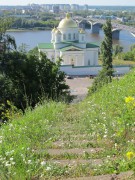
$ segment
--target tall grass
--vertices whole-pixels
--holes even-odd
[[[14,119],[13,121],[8,124],[3,125],[0,132],[0,171],[1,175],[0,177],[3,179],[25,179],[33,176],[36,174],[37,176],[40,170],[42,155],[41,156],[35,152],[40,149],[45,148],[50,141],[54,138],[55,138],[54,134],[53,127],[55,127],[58,122],[58,121],[62,119],[62,111],[64,110],[65,106],[65,105],[61,103],[49,102],[45,102],[44,104],[40,105],[32,111],[31,110],[27,110],[26,114],[18,119]]]
[[[82,102],[78,104],[68,106],[62,103],[57,102],[45,102],[41,105],[37,106],[33,111],[27,110],[26,114],[2,126],[0,132],[0,174],[1,179],[12,179],[17,180],[30,179],[35,178],[40,179],[48,177],[48,179],[52,179],[53,176],[66,176],[67,171],[71,176],[88,175],[91,170],[93,174],[101,174],[119,172],[134,169],[135,165],[135,68],[130,73],[119,79],[114,79],[113,82],[101,88],[100,90],[88,97]],[[65,140],[70,139],[70,127],[77,137],[77,133],[82,136],[82,140],[85,136],[89,140],[93,140],[93,143],[103,144],[101,146],[105,149],[102,153],[90,154],[86,153],[84,159],[95,158],[108,158],[108,161],[105,161],[103,166],[101,166],[89,170],[89,165],[85,166],[81,165],[73,168],[73,169],[66,166],[62,168],[56,165],[49,165],[47,160],[53,158],[47,153],[46,149],[52,146],[53,141],[57,140],[57,138],[61,136],[61,132],[63,131]],[[75,158],[75,155],[69,155],[69,159]]]

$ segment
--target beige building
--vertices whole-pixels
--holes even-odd
[[[62,65],[87,66],[94,66],[98,65],[98,55],[99,47],[96,45],[86,41],[86,34],[84,30],[80,29],[79,30],[78,24],[74,21],[70,15],[71,14],[66,14],[66,17],[60,21],[60,22],[57,28],[54,28],[52,31],[52,36],[51,43],[39,43],[38,46],[39,52],[41,51],[46,53],[48,58],[53,61],[55,62],[59,56],[60,57],[63,59]]]

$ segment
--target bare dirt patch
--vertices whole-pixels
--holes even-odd
[[[91,79],[88,77],[76,77],[72,79],[66,79],[66,82],[68,86],[69,84],[71,95],[77,96],[76,97],[73,102],[75,103],[80,101],[84,99],[86,96],[88,92],[88,87],[90,87],[92,85],[93,81],[93,79]]]
[[[133,180],[134,179],[133,174],[135,173],[132,171],[126,171],[128,172],[123,172],[117,175],[115,174],[102,175],[98,176],[80,177],[72,178],[68,178],[65,180],[126,180],[131,178]],[[133,179],[132,178],[133,176]]]
[[[60,165],[64,166],[68,165],[69,166],[74,166],[82,164],[85,164],[98,165],[103,163],[103,160],[99,159],[83,160],[85,159],[73,159],[71,160],[55,160],[49,161],[49,162]]]
[[[69,154],[73,153],[71,154],[76,154],[80,155],[86,153],[96,153],[103,150],[103,148],[91,148],[83,149],[79,148],[75,148],[73,149],[49,149],[47,150],[50,155],[61,155],[67,153],[71,153]]]

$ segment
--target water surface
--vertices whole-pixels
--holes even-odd
[[[45,43],[45,42],[49,43],[51,40],[51,31],[50,30],[46,31],[33,31],[13,32],[9,32],[7,33],[15,37],[17,45],[18,46],[20,46],[22,43],[27,45],[27,50],[29,50],[37,46],[38,43]],[[119,40],[113,40],[114,45],[115,44],[118,44],[124,47],[124,51],[128,51],[129,50],[131,45],[135,44],[135,37],[132,36],[129,32],[125,31],[121,31]],[[91,30],[87,30],[87,38],[86,38],[88,42],[93,42],[99,44],[103,41],[104,37],[104,34],[102,30],[101,30],[99,34],[93,34],[89,31]]]

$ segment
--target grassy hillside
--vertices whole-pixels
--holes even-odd
[[[119,178],[122,176],[131,176],[131,180],[135,178],[132,174],[135,169],[135,90],[135,68],[134,70],[120,79],[116,79],[110,84],[104,87],[94,94],[88,97],[81,103],[74,105],[66,105],[61,103],[49,102],[45,102],[44,104],[40,105],[32,111],[28,110],[28,112],[23,116],[14,120],[8,124],[1,127],[0,136],[0,174],[1,179],[12,179],[16,180],[21,179],[65,179],[75,177],[91,177],[95,176],[95,178],[99,179],[100,175],[110,174],[114,174]],[[121,174],[121,172],[128,172],[128,174]],[[107,175],[108,179],[113,176]]]

